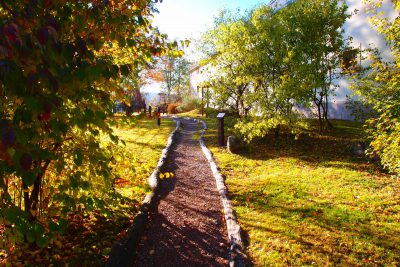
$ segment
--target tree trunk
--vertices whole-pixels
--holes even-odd
[[[29,190],[25,183],[23,181],[22,183],[23,190],[24,202],[24,208],[25,212],[29,213],[30,211],[30,206],[31,208],[29,194]]]
[[[329,119],[328,118],[329,103],[328,102],[328,92],[326,89],[325,97],[325,101],[324,105],[325,103],[324,116],[325,122],[327,126],[327,127],[332,128],[333,128],[333,126]]]
[[[240,117],[239,105],[239,101],[241,100],[237,99],[235,104],[235,108],[236,110],[235,111],[238,117]]]
[[[321,134],[323,131],[323,120],[321,112],[321,103],[315,105],[317,105],[318,114],[319,124],[319,130]]]
[[[35,213],[33,214],[31,213],[30,215],[30,219],[35,221],[37,208],[39,200],[39,194],[42,183],[42,179],[43,175],[42,174],[38,174],[34,183],[34,187],[31,194],[30,199],[30,204],[29,211],[34,211]]]

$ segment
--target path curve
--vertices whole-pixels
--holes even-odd
[[[193,120],[183,120],[183,130],[178,133],[176,142],[168,159],[168,163],[162,172],[172,172],[176,175],[173,179],[163,180],[160,189],[162,199],[158,207],[158,211],[153,216],[139,245],[134,266],[225,266],[229,264],[227,251],[229,246],[220,197],[216,187],[215,180],[208,163],[198,144],[198,136],[192,136],[203,129]]]

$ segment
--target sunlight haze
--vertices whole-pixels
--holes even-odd
[[[198,38],[201,32],[203,32],[213,25],[214,17],[217,15],[218,11],[223,9],[234,10],[238,8],[242,11],[248,10],[260,4],[269,2],[270,1],[254,0],[220,0],[218,1],[212,0],[194,1],[182,0],[165,0],[161,3],[157,3],[157,7],[160,12],[154,16],[154,25],[157,26],[162,33],[166,33],[171,40],[191,38]]]

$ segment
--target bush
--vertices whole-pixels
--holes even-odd
[[[238,117],[236,112],[230,109],[223,109],[209,108],[205,108],[204,111],[207,115],[209,117],[216,117],[218,113],[225,113],[225,117],[229,117],[227,116],[234,117]]]
[[[213,108],[205,108],[204,111],[206,115],[207,113],[207,116],[213,118],[211,117],[216,117],[218,113],[222,112],[218,110]]]
[[[170,103],[169,105],[168,103],[167,109],[167,113],[170,114],[176,114],[177,112],[177,107],[181,104],[179,103]]]
[[[247,143],[263,138],[269,134],[273,134],[276,136],[283,134],[288,134],[294,136],[296,139],[300,135],[304,133],[309,127],[308,122],[294,117],[289,119],[281,118],[276,118],[274,117],[269,119],[256,117],[248,117],[238,121],[234,126],[234,134]]]
[[[197,98],[193,97],[185,97],[182,103],[177,110],[179,112],[185,112],[190,111],[196,109],[201,109],[201,100]]]

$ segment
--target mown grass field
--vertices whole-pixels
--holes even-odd
[[[115,190],[125,197],[118,207],[114,207],[107,216],[97,211],[70,214],[68,221],[68,226],[65,233],[49,246],[44,248],[24,247],[15,248],[14,252],[7,261],[14,266],[103,266],[111,250],[113,243],[124,235],[131,224],[145,195],[149,190],[147,180],[156,166],[162,151],[165,147],[169,136],[174,126],[174,121],[163,119],[161,127],[157,127],[155,119],[146,118],[125,120],[118,116],[114,118],[115,125],[114,129],[115,133],[126,145],[120,144],[111,148],[117,151],[116,158],[112,159],[114,172],[118,178],[115,184]],[[109,138],[104,136],[104,143],[109,144]]]
[[[334,121],[335,129],[327,134],[320,135],[315,132],[311,135],[298,139],[282,137],[278,138],[270,137],[243,148],[239,153],[231,154],[226,149],[217,147],[216,119],[206,119],[209,129],[206,136],[206,143],[213,153],[226,180],[234,207],[241,225],[245,232],[248,245],[248,252],[256,266],[400,266],[400,180],[382,172],[376,164],[363,157],[356,157],[353,152],[354,144],[362,139],[361,126],[355,123],[343,121]],[[226,133],[230,133],[231,118],[227,118]]]

